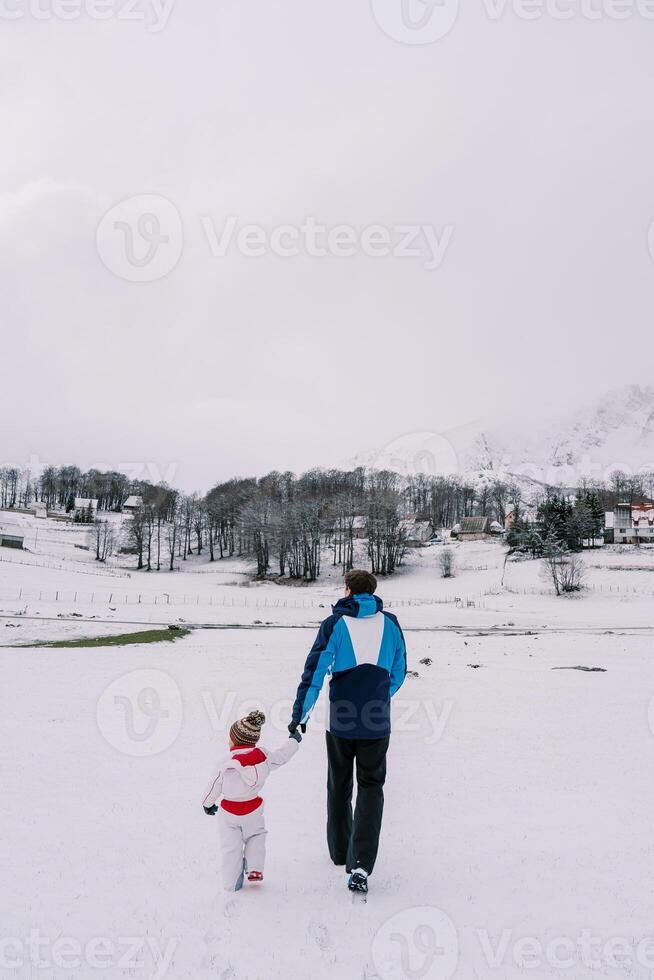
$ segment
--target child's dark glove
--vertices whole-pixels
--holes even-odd
[[[299,724],[292,721],[288,726],[288,730],[291,736],[294,737],[296,732],[299,726],[300,731],[305,735],[307,728],[306,724]]]
[[[203,807],[204,811],[207,815],[214,815],[216,814],[218,810],[218,806],[215,804],[210,807],[205,806]]]
[[[302,736],[298,730],[296,729],[295,731],[290,733],[289,738],[296,740],[299,744],[302,740]]]

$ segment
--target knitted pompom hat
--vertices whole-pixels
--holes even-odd
[[[261,733],[261,729],[266,720],[264,713],[255,709],[245,717],[234,722],[230,729],[230,737],[233,743],[237,745],[255,745],[259,740]]]

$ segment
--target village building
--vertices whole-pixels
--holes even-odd
[[[616,505],[613,511],[606,512],[605,519],[604,539],[605,543],[626,544],[637,545],[647,543],[654,543],[654,503],[637,504],[621,503]]]
[[[436,532],[430,520],[418,520],[414,518],[409,518],[401,522],[400,528],[403,533],[406,544],[410,547],[422,547],[428,544],[436,535]]]
[[[352,537],[356,539],[363,539],[367,537],[367,525],[366,516],[358,515],[354,517],[352,524]]]
[[[16,534],[0,531],[0,547],[18,549],[22,550],[24,547],[24,536]]]
[[[463,541],[482,540],[486,539],[490,537],[490,518],[487,516],[470,516],[464,518],[452,528],[452,535]]]
[[[527,505],[524,510],[520,509],[520,518],[523,524],[528,525],[535,525],[538,521],[537,508],[533,505]],[[504,530],[510,530],[514,523],[515,519],[515,510],[511,509],[505,516],[504,525]]]
[[[452,537],[457,538],[462,541],[467,541],[484,540],[502,536],[505,532],[505,528],[497,521],[493,521],[487,516],[480,515],[465,517],[457,524],[452,529]]]
[[[143,506],[143,500],[142,496],[136,495],[130,495],[123,504],[122,509],[124,513],[133,513]]]

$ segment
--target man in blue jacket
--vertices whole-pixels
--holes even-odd
[[[345,597],[336,603],[331,616],[324,620],[306,662],[293,709],[289,730],[293,733],[300,727],[303,731],[318,698],[325,677],[331,674],[329,726],[326,734],[328,761],[328,811],[327,834],[330,855],[335,865],[344,865],[349,876],[348,886],[353,891],[367,892],[367,876],[372,873],[376,859],[383,812],[383,789],[386,773],[386,757],[391,730],[390,701],[406,677],[406,650],[402,631],[395,616],[383,610],[382,600],[375,594],[377,583],[375,576],[364,570],[350,570],[345,577]],[[356,809],[352,815],[353,771],[355,760],[357,783]]]

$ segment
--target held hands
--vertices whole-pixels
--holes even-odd
[[[298,736],[298,727],[302,733],[302,734],[306,734],[307,727],[305,723],[299,724],[292,721],[288,726],[288,730],[290,734],[290,737],[295,738],[298,742],[301,741],[301,736]]]
[[[203,807],[205,814],[210,815],[214,815],[217,813],[218,809],[217,805],[215,804],[214,804],[210,807],[205,806]]]
[[[298,730],[296,728],[296,730],[290,733],[289,738],[296,740],[299,744],[302,740],[302,736]]]

